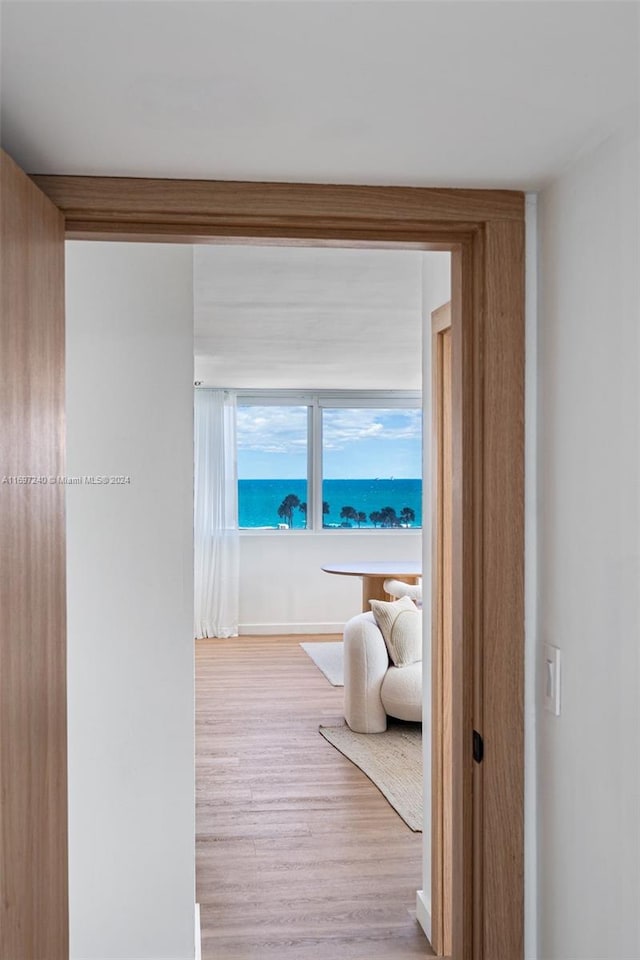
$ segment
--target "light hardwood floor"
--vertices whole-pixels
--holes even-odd
[[[197,898],[201,905],[202,960],[406,960],[433,955],[415,919],[415,895],[421,884],[421,835],[412,833],[366,777],[318,734],[318,723],[339,723],[342,718],[342,688],[332,688],[298,644],[307,637],[250,637],[196,642],[197,706]]]

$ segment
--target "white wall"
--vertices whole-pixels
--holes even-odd
[[[360,578],[332,575],[322,572],[323,565],[378,559],[421,561],[421,531],[353,531],[347,532],[332,531],[304,532],[241,533],[240,552],[240,632],[245,634],[318,633],[341,632],[347,620],[361,611],[362,587]]]
[[[562,714],[557,718],[538,707],[538,778],[539,956],[545,960],[631,960],[640,957],[640,796],[639,435],[639,314],[639,150],[636,130],[609,140],[542,192],[540,200],[539,443],[539,521],[538,525],[539,639],[562,649]]]
[[[437,308],[448,302],[451,297],[451,256],[449,252],[431,252],[422,255],[422,306],[423,328],[423,342],[425,346],[422,357],[427,359],[430,355],[430,345],[431,313]],[[430,378],[430,363],[427,369],[423,369],[423,379],[428,372]],[[429,335],[424,337],[425,330]]]
[[[192,527],[193,428],[192,251],[189,246],[95,243],[67,244],[67,469],[69,475],[131,475],[131,484],[68,486],[68,670],[71,960],[194,960],[194,754]]]

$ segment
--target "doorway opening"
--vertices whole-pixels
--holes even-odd
[[[223,910],[206,901],[221,891],[211,878],[223,861],[239,885],[256,869],[255,847],[262,871],[284,870],[307,855],[307,876],[330,871],[334,893],[324,896],[319,918],[310,909],[298,928],[310,937],[327,925],[322,920],[333,900],[333,937],[344,927],[353,942],[379,938],[379,926],[371,922],[384,887],[389,896],[385,947],[404,957],[419,890],[418,915],[428,935],[433,936],[424,906],[431,898],[431,849],[444,850],[442,842],[432,843],[431,797],[432,721],[425,717],[426,791],[421,828],[427,831],[424,851],[406,826],[376,824],[375,845],[365,813],[372,799],[362,797],[362,816],[334,836],[338,847],[351,835],[341,857],[327,842],[319,849],[317,809],[324,803],[323,817],[347,824],[351,796],[332,795],[293,766],[289,780],[264,761],[270,757],[263,743],[260,758],[243,753],[239,730],[233,730],[237,753],[230,764],[229,745],[210,738],[216,706],[229,649],[237,650],[249,673],[257,657],[263,656],[264,684],[274,681],[269,662],[281,651],[291,651],[293,677],[297,661],[316,679],[298,642],[342,646],[342,626],[362,609],[360,579],[328,577],[322,567],[385,562],[402,577],[402,562],[431,571],[431,312],[451,296],[450,253],[375,247],[232,245],[194,247],[195,380],[197,393],[219,393],[220,432],[231,407],[238,428],[230,433],[229,463],[238,462],[238,478],[220,464],[220,445],[215,447],[219,475],[213,486],[233,484],[239,495],[231,521],[241,528],[234,545],[225,517],[219,547],[239,555],[237,582],[224,576],[227,592],[207,597],[218,612],[195,617],[203,636],[223,638],[240,632],[240,643],[196,641],[196,660],[202,672],[197,709],[209,718],[202,726],[199,853],[200,903],[204,942],[217,943],[214,920]],[[256,796],[238,797],[236,815],[250,824],[237,845],[236,825],[206,800],[217,792],[232,795],[240,767],[245,791],[257,783]],[[312,751],[332,765],[330,777],[355,775],[343,758],[316,735]],[[341,694],[335,688],[315,717],[315,724],[345,723]],[[277,777],[283,795],[276,810],[268,808],[258,781]],[[340,910],[341,890],[350,871],[351,897],[344,902],[359,901],[359,911]],[[287,792],[306,783],[308,792],[286,815]],[[403,843],[403,865],[400,877],[387,876]],[[275,923],[276,909],[265,891],[263,909]],[[251,939],[251,925],[240,931],[236,917],[237,944]],[[279,812],[280,848],[270,813]],[[251,709],[236,707],[251,729]],[[229,903],[224,914],[231,925],[237,911]],[[431,660],[429,630],[425,632],[425,658]],[[219,571],[229,561],[216,552]],[[239,595],[235,605],[228,600],[231,588]],[[203,457],[212,454],[202,441]],[[211,478],[203,470],[202,487]],[[398,815],[386,810],[387,822]],[[388,941],[394,929],[398,944]]]

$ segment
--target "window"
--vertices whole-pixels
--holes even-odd
[[[272,528],[293,529],[307,527],[308,411],[307,406],[261,405],[238,405],[237,422],[238,473],[238,523],[241,528]]]
[[[322,409],[322,498],[331,507],[325,518],[325,526],[345,528],[392,528],[421,526],[422,481],[421,476],[421,409],[341,407]]]
[[[238,397],[238,475],[239,527],[292,530],[313,529],[416,529],[422,526],[422,414],[419,394],[391,394],[325,395],[326,394],[242,396]]]

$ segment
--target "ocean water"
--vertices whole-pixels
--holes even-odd
[[[324,480],[323,485],[323,500],[329,504],[330,510],[323,518],[325,527],[336,528],[346,525],[340,517],[341,508],[348,506],[366,514],[367,520],[361,524],[362,528],[372,529],[374,525],[369,519],[369,514],[388,506],[393,507],[399,517],[402,507],[409,507],[415,511],[415,520],[409,525],[415,529],[422,526],[422,479],[372,479]],[[278,516],[278,508],[288,494],[295,494],[302,503],[307,501],[307,479],[284,480],[280,479],[241,479],[238,483],[239,511],[239,527],[262,528],[277,528],[284,520]],[[304,514],[296,508],[293,514],[292,529],[302,529],[306,526]],[[346,524],[357,529],[357,523],[352,521]]]

